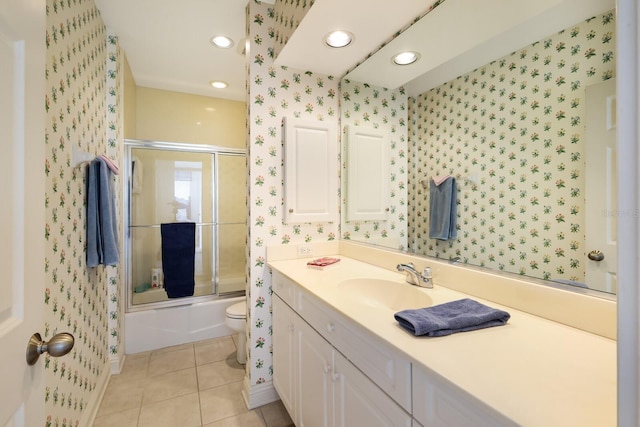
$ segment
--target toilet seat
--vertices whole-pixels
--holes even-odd
[[[226,310],[226,316],[233,319],[246,319],[246,302],[244,301],[229,306]]]

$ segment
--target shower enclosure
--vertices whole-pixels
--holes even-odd
[[[130,140],[125,140],[126,180],[128,187],[125,203],[128,208],[126,219],[126,245],[125,250],[128,304],[128,311],[179,305],[245,294],[246,234],[246,151],[215,146]],[[168,298],[163,286],[160,224],[174,222],[192,222],[196,224],[195,248],[195,288],[193,297]]]

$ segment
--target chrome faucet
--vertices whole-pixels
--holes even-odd
[[[404,264],[402,263],[397,265],[397,270],[401,272],[406,272],[406,282],[418,286],[428,288],[433,288],[433,283],[431,271],[431,267],[424,267],[422,274],[417,271],[412,263],[408,263]]]

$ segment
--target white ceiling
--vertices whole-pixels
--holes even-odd
[[[367,55],[376,50],[395,33],[417,17],[423,14],[436,0],[423,1],[409,0],[317,0],[308,12],[275,61],[276,65],[286,65],[297,69],[308,70],[341,78],[345,72],[367,57]],[[354,40],[348,47],[341,49],[329,48],[324,42],[324,35],[337,29],[346,30],[354,34]]]
[[[129,62],[136,84],[140,86],[245,101],[245,61],[242,52],[245,34],[245,8],[248,0],[95,0],[107,28],[117,36]],[[317,0],[278,58],[277,64],[341,77],[347,71],[407,23],[426,10],[435,0],[424,1],[408,0]],[[322,42],[322,38],[329,30],[346,29],[356,34],[355,42],[347,48],[340,50],[327,48]],[[219,34],[227,35],[235,41],[235,47],[227,50],[215,48],[210,42],[211,37]],[[222,90],[210,88],[209,83],[213,79],[226,81],[230,86]],[[275,0],[262,1],[269,4]]]
[[[276,65],[284,65],[297,69],[341,77],[373,51],[377,53],[349,74],[349,78],[389,88],[404,85],[410,95],[421,93],[436,85],[547,35],[613,7],[614,0],[539,0],[533,3],[526,0],[484,0],[478,8],[467,0],[447,0],[423,19],[379,50],[379,46],[415,18],[428,10],[435,0],[316,0],[276,60]],[[244,49],[246,0],[95,0],[108,30],[117,35],[129,62],[136,84],[140,86],[242,101],[246,99],[246,82]],[[334,29],[348,30],[355,35],[355,41],[345,49],[332,49],[323,44],[323,36]],[[391,65],[391,54],[403,49],[422,51],[422,61],[405,68]],[[214,47],[210,42],[211,37],[220,34],[230,36],[235,42],[234,48],[225,50]],[[212,80],[224,80],[229,86],[225,89],[214,89],[208,84]],[[531,36],[532,40],[520,40],[524,35]],[[499,38],[497,32],[508,35]],[[270,4],[276,0],[262,0]]]
[[[481,2],[465,0],[447,0],[399,36],[387,44],[364,63],[348,74],[348,78],[392,89],[402,85],[410,96],[415,96],[454,78],[548,36],[615,7],[615,0],[538,0],[534,2],[507,0],[485,0]],[[421,55],[420,61],[408,66],[399,66],[392,64],[391,57],[400,51],[415,51]]]
[[[245,101],[245,62],[242,53],[245,34],[245,8],[248,0],[94,0],[108,29],[117,36],[129,62],[136,84],[141,86],[242,101]],[[210,43],[211,36],[224,34],[234,40],[235,44],[231,49],[218,49]],[[222,90],[213,88],[208,84],[212,80],[222,80],[228,83],[228,88]]]

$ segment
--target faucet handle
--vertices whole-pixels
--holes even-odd
[[[432,277],[432,274],[431,267],[425,267],[423,270],[422,274],[424,278],[429,279],[433,278]]]

